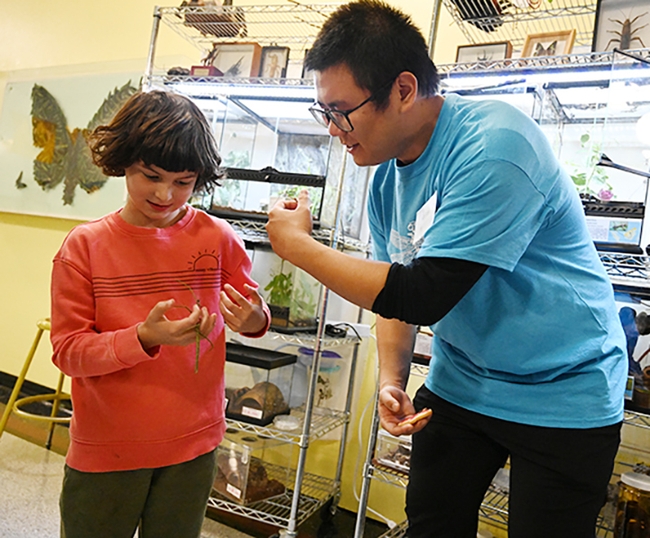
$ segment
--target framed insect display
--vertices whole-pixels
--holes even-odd
[[[267,46],[262,49],[260,70],[259,71],[259,77],[270,78],[285,78],[289,59],[289,47],[273,46]]]
[[[457,47],[456,63],[464,63],[485,62],[501,60],[512,57],[512,46],[510,42],[505,41],[503,42],[478,44],[468,45],[462,45]]]
[[[576,29],[570,29],[555,32],[532,34],[527,35],[524,44],[521,55],[522,58],[527,57],[536,57],[551,56],[569,54],[572,50],[576,34]]]
[[[650,4],[645,0],[598,0],[595,23],[595,28],[592,46],[592,51],[610,51],[615,48],[621,50],[640,49],[650,47]]]
[[[204,65],[209,65],[213,66],[223,73],[224,77],[257,77],[259,72],[262,48],[258,43],[215,43],[212,50],[209,52],[207,57],[202,60]]]

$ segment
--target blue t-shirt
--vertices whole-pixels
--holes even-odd
[[[489,416],[520,423],[549,427],[596,428],[622,421],[627,366],[625,338],[614,302],[613,290],[587,230],[582,206],[573,184],[556,159],[546,137],[533,120],[514,107],[498,101],[474,101],[448,93],[428,147],[415,162],[401,167],[393,160],[379,166],[373,178],[369,200],[369,214],[375,259],[406,264],[416,257],[445,257],[473,261],[489,266],[478,282],[444,318],[433,326],[432,358],[426,386],[440,397],[462,407]],[[433,196],[437,200],[433,222],[425,216]]]

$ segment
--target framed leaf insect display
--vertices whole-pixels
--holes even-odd
[[[569,54],[572,50],[576,34],[576,29],[569,29],[555,32],[532,34],[527,35],[524,44],[521,55],[522,58],[552,56]]]

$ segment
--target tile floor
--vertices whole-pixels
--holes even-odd
[[[58,498],[61,485],[64,461],[64,456],[5,431],[0,440],[0,538],[59,538],[59,528]],[[210,519],[206,518],[200,538],[248,538],[250,535],[232,529]]]

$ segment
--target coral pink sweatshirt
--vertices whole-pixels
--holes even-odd
[[[226,222],[189,207],[186,216],[168,228],[144,228],[127,224],[117,212],[73,228],[54,259],[52,281],[51,339],[54,351],[53,361],[72,381],[73,416],[70,431],[71,441],[66,461],[70,467],[87,473],[161,467],[188,461],[215,448],[220,443],[225,430],[224,407],[224,375],[225,347],[224,322],[219,310],[219,293],[226,282],[246,296],[243,284],[257,285],[250,278],[251,264],[241,240]],[[178,304],[193,306],[195,299],[189,285],[207,311],[218,314],[216,328],[209,336],[214,346],[201,339],[199,371],[195,374],[195,346],[160,346],[149,354],[144,351],[137,337],[136,329],[157,302],[174,298]],[[175,308],[167,312],[170,320],[188,316],[188,310]]]

